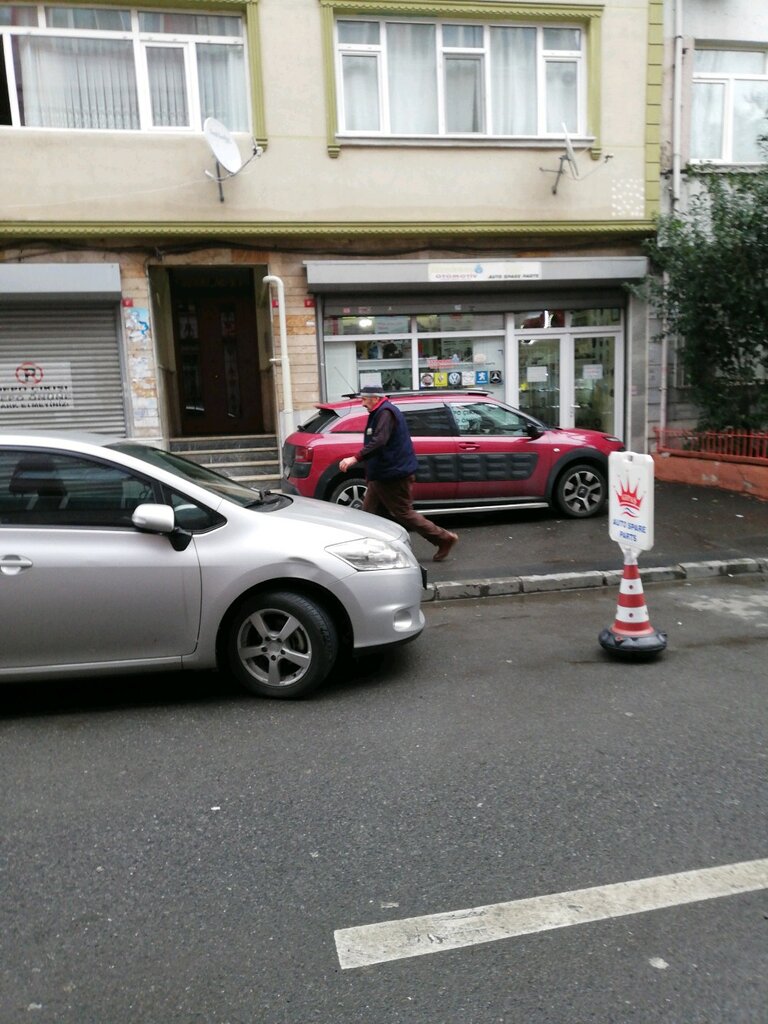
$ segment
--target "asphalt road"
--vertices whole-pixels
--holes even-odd
[[[447,562],[432,563],[433,547],[421,537],[412,535],[414,550],[427,568],[431,582],[562,572],[576,572],[620,568],[623,560],[618,545],[610,539],[607,514],[584,520],[565,519],[548,510],[522,510],[508,512],[439,516],[438,523],[459,533],[460,540]],[[654,548],[639,555],[640,567],[653,567],[705,560],[768,557],[768,503],[747,495],[712,488],[657,482],[654,489]]]
[[[758,575],[653,585],[645,590],[651,621],[669,633],[669,648],[655,663],[616,662],[600,649],[596,634],[613,620],[615,594],[596,590],[427,605],[428,629],[420,640],[334,680],[312,701],[287,703],[252,700],[216,677],[167,676],[63,686],[5,687],[0,692],[0,835],[0,1021],[48,1024],[400,1024],[624,1024],[765,1024],[768,1001],[768,891],[764,889],[443,951],[436,935],[433,953],[353,969],[342,969],[334,937],[340,929],[768,858],[766,655],[768,651],[768,577]]]

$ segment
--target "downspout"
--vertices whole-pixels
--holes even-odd
[[[674,25],[672,121],[672,212],[676,213],[680,198],[681,190],[681,164],[682,114],[682,72],[683,50],[683,6],[684,0],[674,0]]]
[[[288,354],[284,284],[280,277],[273,275],[266,275],[263,279],[263,284],[267,286],[268,290],[271,296],[271,286],[275,286],[277,290],[277,296],[279,327],[280,357],[270,357],[271,364],[279,364],[281,368],[282,378],[283,408],[279,414],[279,446],[280,468],[282,476],[282,444],[293,428],[293,411],[291,374]]]
[[[683,20],[683,0],[674,0],[673,32],[672,103],[672,165],[671,214],[675,215],[678,211],[681,194],[681,176],[682,102]],[[661,347],[659,425],[662,440],[668,422],[669,346],[666,324],[663,325]]]

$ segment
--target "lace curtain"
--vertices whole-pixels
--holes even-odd
[[[109,129],[138,129],[149,125],[141,125],[133,42],[129,40],[35,36],[19,36],[14,39],[16,72],[24,125],[39,127]],[[186,61],[196,58],[201,120],[209,116],[216,117],[234,131],[248,130],[243,47],[199,43],[186,51],[182,46],[147,45],[145,49],[150,92],[151,127],[190,127],[189,90],[190,76]]]

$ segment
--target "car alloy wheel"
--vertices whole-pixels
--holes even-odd
[[[358,509],[362,508],[367,488],[365,480],[361,478],[353,478],[341,482],[332,492],[329,499],[332,503],[336,503],[348,508],[354,508]]]
[[[284,698],[303,696],[320,684],[328,675],[336,659],[339,647],[337,633],[332,619],[322,607],[305,596],[287,591],[272,591],[254,596],[242,604],[230,624],[227,642],[227,656],[230,670],[246,688],[261,696]]]
[[[556,488],[556,503],[560,510],[567,516],[575,518],[586,518],[597,514],[602,508],[606,500],[607,488],[605,476],[596,467],[586,464],[577,464],[568,468],[559,479]]]

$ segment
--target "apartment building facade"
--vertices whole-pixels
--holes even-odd
[[[765,165],[766,151],[759,145],[760,136],[768,136],[768,7],[743,0],[667,0],[664,11],[665,52],[663,82],[661,168],[662,174],[661,213],[685,216],[698,185],[686,172],[691,167],[714,174],[753,169]],[[695,427],[699,414],[690,402],[686,382],[674,339],[659,338],[659,325],[652,325],[649,353],[649,422],[650,426]]]
[[[642,248],[659,208],[664,39],[661,0],[609,0],[593,3],[494,0],[178,0],[146,5],[72,0],[65,4],[0,4],[0,134],[3,186],[0,196],[0,426],[74,426],[150,439],[288,431],[320,399],[338,397],[371,382],[390,388],[482,388],[554,424],[594,426],[620,434],[635,450],[645,450],[654,409],[648,374],[652,342],[646,305],[628,289],[647,274]]]

